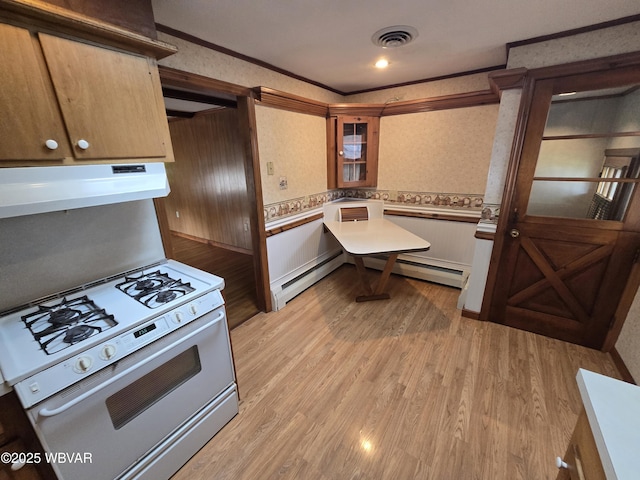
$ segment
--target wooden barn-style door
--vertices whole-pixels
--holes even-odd
[[[640,67],[535,80],[531,102],[519,159],[506,190],[496,244],[500,250],[488,320],[602,350],[610,330],[618,321],[616,314],[621,297],[629,295],[627,282],[640,256],[640,128]]]

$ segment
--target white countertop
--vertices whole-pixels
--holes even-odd
[[[368,220],[343,222],[325,220],[324,224],[348,253],[354,255],[368,255],[384,253],[393,253],[428,250],[432,246],[429,242],[386,219],[377,218]]]
[[[640,476],[640,387],[618,380],[585,370],[580,368],[577,375],[577,381],[585,409],[605,473],[608,480],[637,480]]]

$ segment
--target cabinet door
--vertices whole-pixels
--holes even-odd
[[[164,112],[159,111],[157,93],[161,90],[153,71],[155,65],[152,60],[145,57],[129,54],[40,33],[39,38],[76,159],[113,159],[165,157],[167,149],[162,123]],[[81,140],[87,142],[83,148]]]
[[[338,152],[337,161],[337,187],[373,187],[377,185],[377,165],[379,118],[375,117],[355,117],[338,117],[337,124],[337,136],[336,140]]]
[[[0,161],[17,160],[58,160],[70,156],[71,152],[61,117],[37,41],[28,30],[0,23],[0,110]],[[54,140],[58,145],[58,149],[51,149],[46,146],[47,140]]]

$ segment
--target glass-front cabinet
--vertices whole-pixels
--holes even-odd
[[[370,187],[375,187],[377,183],[379,117],[359,116],[338,116],[330,119],[328,127],[334,131],[330,132],[329,161],[329,188]],[[330,141],[333,135],[334,141]],[[336,179],[332,183],[332,177]]]

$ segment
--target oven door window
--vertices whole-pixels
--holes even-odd
[[[196,345],[183,352],[106,399],[106,404],[113,426],[117,431],[140,414],[201,371],[201,364],[197,346]]]

